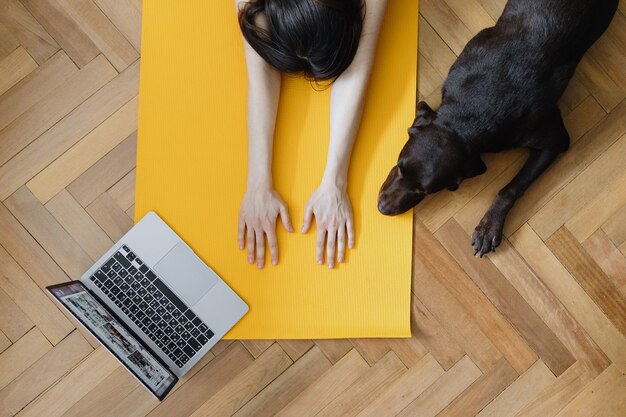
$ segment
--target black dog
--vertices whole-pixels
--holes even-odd
[[[484,152],[497,152],[507,149],[522,147],[529,148],[529,159],[512,181],[502,189],[472,235],[472,243],[475,253],[485,254],[493,250],[500,244],[506,216],[516,201],[536,178],[569,146],[569,136],[564,126],[557,104],[584,53],[607,28],[618,6],[618,0],[509,0],[495,26],[481,31],[466,46],[452,67],[443,86],[441,107],[435,112],[424,102],[418,103],[415,121],[409,131],[409,139],[379,193],[378,210],[385,215],[400,214],[415,206],[427,195],[446,189],[454,191],[464,179],[485,173],[486,167],[479,155]]]

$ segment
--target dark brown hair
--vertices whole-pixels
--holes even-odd
[[[283,72],[295,74],[303,74],[306,79],[317,81],[336,80],[349,66],[357,52],[364,19],[364,8],[362,0],[250,0],[239,10],[239,23],[244,37],[254,50],[273,67]],[[261,28],[255,21],[259,13],[264,13],[268,24],[267,29]]]

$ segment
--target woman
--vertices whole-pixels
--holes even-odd
[[[236,5],[243,37],[248,75],[248,169],[247,189],[241,204],[238,228],[238,242],[241,250],[246,243],[249,263],[256,261],[259,268],[264,266],[266,236],[272,264],[278,263],[278,250],[275,230],[278,215],[287,231],[294,232],[286,205],[272,184],[271,167],[273,137],[281,82],[281,72],[300,74],[313,82],[332,81],[330,125],[330,143],[325,171],[319,186],[312,194],[306,206],[301,233],[308,232],[314,215],[317,226],[316,260],[320,264],[324,264],[324,248],[329,269],[334,266],[336,247],[338,262],[344,262],[346,242],[351,249],[354,244],[353,214],[347,188],[350,156],[361,117],[366,87],[370,75],[379,32],[386,6],[386,0],[237,0]]]

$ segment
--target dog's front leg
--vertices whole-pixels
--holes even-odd
[[[562,149],[551,149],[531,150],[528,159],[522,168],[510,183],[509,183],[499,192],[491,206],[482,219],[472,235],[472,244],[474,251],[474,255],[479,253],[481,257],[485,254],[495,250],[495,249],[501,242],[505,218],[517,199],[520,198],[533,181],[554,161]]]

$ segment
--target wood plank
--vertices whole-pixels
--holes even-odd
[[[0,331],[14,343],[27,333],[34,325],[27,315],[22,310],[7,294],[0,285]]]
[[[445,2],[460,19],[469,30],[473,36],[485,28],[491,27],[495,25],[495,19],[491,17],[477,0],[445,0]]]
[[[133,65],[82,103],[66,117],[43,134],[0,168],[0,200],[5,198],[20,187],[75,144],[137,95],[139,71],[138,65]]]
[[[79,72],[68,78],[66,82],[58,87],[37,103],[30,108],[0,132],[0,164],[4,164],[15,155],[74,109],[109,81],[117,74],[115,70],[101,54]]]
[[[125,367],[117,367],[112,373],[103,379],[97,384],[78,401],[62,414],[65,417],[81,417],[85,416],[96,417],[106,415],[111,409],[114,406],[126,397],[134,389],[140,384]]]
[[[107,191],[121,209],[126,212],[134,203],[135,197],[135,183],[136,173],[134,168]]]
[[[51,344],[37,328],[33,328],[21,338],[0,354],[0,367],[3,371],[0,375],[0,391],[12,381],[44,355],[52,348]]]
[[[625,93],[598,63],[590,54],[586,54],[579,63],[576,71],[580,76],[581,81],[590,92],[602,106],[607,111],[611,111],[624,99]]]
[[[80,204],[81,206],[86,207],[91,203],[101,194],[107,190],[116,183],[135,167],[136,158],[137,132],[133,132],[130,136],[123,141],[70,184],[66,188]]]
[[[273,340],[242,340],[241,342],[255,359],[265,352],[274,342]]]
[[[122,399],[116,403],[111,405],[109,412],[105,414],[108,417],[116,417],[120,415],[143,417],[155,409],[161,403],[142,386],[136,384],[136,388],[132,390]],[[186,383],[192,380],[196,374],[208,364],[212,362],[215,357],[212,352],[208,352],[188,373],[183,376],[173,388],[168,397],[176,392],[180,388],[186,385]]]
[[[422,0],[420,3],[420,12],[424,17],[445,41],[457,57],[461,52],[465,45],[473,36],[471,32],[450,8],[445,2],[433,0]]]
[[[132,63],[138,59],[139,55],[137,51],[120,32],[118,29],[92,0],[57,0],[59,4],[77,24],[80,29],[87,35],[96,46],[107,58],[120,73]]]
[[[378,397],[386,386],[401,376],[407,370],[402,363],[393,352],[390,352],[379,361],[365,373],[346,390],[339,395],[318,413],[316,416],[322,417],[339,416],[353,416],[357,414],[374,398]]]
[[[360,338],[358,339],[351,339],[351,342],[364,359],[372,366],[388,353],[391,349],[387,339],[379,338]]]
[[[304,355],[275,379],[234,414],[235,417],[253,416],[254,417],[273,416],[304,391],[305,388],[315,381],[325,372],[330,369],[332,365],[317,347],[314,347]]]
[[[394,338],[388,339],[388,344],[393,352],[394,352],[407,368],[409,368],[417,365],[428,352],[426,348],[417,338],[413,332],[411,338]]]
[[[107,351],[103,348],[98,348],[70,372],[66,375],[55,385],[28,405],[20,414],[21,417],[39,417],[44,415],[47,417],[57,417],[62,415],[68,410],[94,387],[119,367],[119,362]]]
[[[130,393],[114,407],[110,411],[105,417],[116,417],[120,416],[129,417],[143,417],[149,413],[154,408],[159,405],[159,401],[144,388],[142,387],[138,387]]]
[[[10,339],[0,330],[0,353],[4,352],[8,347],[10,347],[12,343]]]
[[[0,417],[9,417],[14,415],[48,388],[75,366],[93,350],[78,331],[74,331],[45,354],[4,388],[0,392]]]
[[[133,226],[133,222],[115,203],[108,193],[104,192],[101,196],[88,206],[86,210],[90,215],[113,241],[117,241]]]
[[[606,31],[600,39],[594,45],[588,52],[605,71],[609,76],[620,88],[622,92],[626,92],[626,77],[621,69],[626,65],[626,56],[623,52],[626,42],[626,33],[623,28],[626,24],[626,16],[622,13],[616,13],[611,23]]]
[[[620,296],[616,288],[599,267],[566,228],[562,227],[546,241],[547,245],[580,285],[600,307],[621,333],[626,335],[626,300]]]
[[[626,130],[626,100],[621,103],[559,158],[551,167],[534,182],[521,199],[517,201],[515,205],[507,217],[507,222],[505,226],[505,235],[509,236],[519,228],[551,199],[558,192],[569,183],[593,161],[604,152],[623,135]]]
[[[619,213],[619,209],[626,204],[626,193],[622,192],[626,187],[626,171],[616,175],[608,181],[605,182],[602,190],[587,204],[570,218],[564,225],[580,243],[588,238],[615,214]]]
[[[141,51],[141,12],[136,7],[131,0],[95,0],[95,2],[111,21],[120,32],[124,35],[137,51]]]
[[[626,135],[623,135],[618,141],[606,150],[598,159],[594,161],[574,179],[561,190],[542,208],[528,221],[530,225],[542,239],[546,239],[581,210],[595,198],[599,198],[599,194],[603,191],[596,184],[601,183],[606,183],[606,179],[612,177],[618,177],[617,183],[624,183],[622,177],[626,176],[626,167],[623,163],[622,155],[626,154]],[[609,205],[614,207],[618,202]],[[584,239],[584,232],[580,235]]]
[[[61,283],[69,280],[67,275],[63,271],[50,257],[30,234],[7,209],[4,204],[0,203],[0,243],[7,251],[0,250],[0,254],[5,254],[7,259],[11,258],[15,260],[37,284],[42,289],[49,285]],[[11,265],[7,260],[6,265]]]
[[[113,149],[137,129],[138,98],[136,97],[127,103],[101,124],[27,183],[28,187],[32,192],[42,203],[46,203],[59,192],[77,178],[93,164]]]
[[[508,362],[502,358],[492,370],[480,377],[466,390],[445,408],[438,416],[442,417],[475,415],[479,412],[506,388],[510,384],[519,376]]]
[[[582,363],[578,362],[560,376],[549,386],[533,401],[524,407],[517,417],[547,417],[554,416],[582,390],[588,382],[593,379],[593,374],[589,373],[585,366]]]
[[[5,201],[5,205],[33,236],[67,274],[71,279],[80,279],[83,273],[92,266],[93,262],[81,247],[54,218],[26,187],[22,187]]]
[[[444,82],[444,78],[440,75],[430,63],[427,58],[419,54],[418,59],[420,63],[420,74],[418,78],[418,82],[417,87],[421,95],[427,96],[433,93],[437,90],[438,86]]]
[[[585,387],[579,395],[562,409],[557,415],[557,417],[584,417],[599,414],[606,408],[615,405],[623,411],[626,410],[626,378],[622,372],[615,366],[610,366],[601,374]]]
[[[417,297],[428,309],[442,326],[446,329],[448,333],[467,354],[478,367],[485,372],[495,365],[502,355],[487,336],[483,332],[456,299],[421,261],[414,257],[413,266],[413,292]]]
[[[626,259],[612,243],[602,229],[599,229],[591,236],[583,242],[583,247],[600,267],[613,284],[624,298],[626,298]]]
[[[0,23],[0,59],[4,59],[8,56],[20,46],[19,41],[13,36],[8,28]],[[2,19],[1,15],[0,19]]]
[[[593,96],[588,96],[567,115],[563,119],[567,130],[570,136],[571,143],[575,143],[577,141],[586,133],[597,124],[600,120],[606,116],[606,112],[604,110],[598,103]]]
[[[447,76],[449,69],[456,59],[456,57],[452,51],[440,36],[436,32],[425,18],[420,13],[419,20],[419,53],[430,62],[432,66],[439,74],[442,79]],[[420,77],[422,73],[421,62],[418,68]]]
[[[415,225],[415,236],[413,253],[424,264],[458,301],[483,332],[517,371],[521,373],[530,367],[537,357],[511,325],[502,317],[494,306],[450,255],[438,240],[422,225]]]
[[[613,243],[617,246],[622,245],[626,240],[626,205],[623,205],[619,210],[615,212],[611,219],[602,225],[603,230]]]
[[[514,328],[524,339],[524,346],[528,345],[546,364],[554,374],[558,376],[574,363],[575,359],[556,336],[496,267],[487,259],[482,259],[474,256],[472,251],[468,244],[470,238],[452,218],[435,234],[439,240],[476,284]]]
[[[30,319],[52,344],[56,345],[68,335],[74,328],[72,324],[55,305],[52,301],[43,291],[24,271],[2,246],[0,246],[0,286],[19,306]],[[70,280],[65,276],[65,281]]]
[[[452,368],[465,355],[465,351],[461,347],[421,301],[412,293],[411,307],[412,315],[412,333],[427,349],[435,358],[442,367],[446,371]]]
[[[593,372],[599,373],[608,366],[609,362],[604,354],[584,329],[574,318],[561,302],[535,273],[506,240],[496,254],[491,254],[489,258],[526,301],[559,339],[571,354],[580,362],[584,363]]]
[[[580,105],[586,98],[590,97],[590,92],[580,80],[581,77],[576,72],[571,79],[564,93],[559,101],[559,104],[564,105],[570,109],[574,109],[580,106]]]
[[[626,371],[626,340],[611,321],[605,316],[597,305],[587,294],[531,228],[526,224],[510,238],[512,244],[547,287],[552,291],[597,344],[611,361],[624,371]]]
[[[354,347],[349,339],[320,339],[314,341],[314,342],[331,362],[334,364],[340,360]]]
[[[22,4],[19,0],[3,0],[0,4],[0,26],[4,26],[9,32],[29,53],[40,66],[45,62],[59,50],[58,44]]]
[[[78,72],[78,69],[64,52],[60,51],[46,61],[4,94],[0,96],[0,130],[4,129],[8,125],[32,106],[42,99],[57,87],[62,84],[70,77]]]
[[[528,404],[537,398],[557,379],[542,361],[538,360],[535,364],[520,376],[478,414],[477,417],[514,417],[523,408]]]
[[[249,366],[226,384],[191,415],[195,417],[202,416],[230,416],[245,404],[267,385],[288,368],[293,363],[288,355],[282,350],[278,344],[273,344]]]
[[[297,415],[300,417],[312,417],[334,400],[339,395],[343,392],[365,373],[370,368],[366,362],[354,348],[336,363],[298,395],[281,410],[276,415],[276,417],[283,417]]]
[[[207,399],[212,397],[223,387],[253,363],[254,358],[249,353],[239,342],[232,344],[222,353],[197,373],[195,377],[184,384],[150,412],[149,417],[177,417],[188,416],[198,409]]]
[[[9,55],[0,61],[0,96],[24,78],[38,67],[37,63],[32,58],[24,48],[20,46]]]
[[[98,260],[114,243],[66,190],[62,190],[44,206],[68,233],[94,261]]]
[[[469,357],[465,356],[437,380],[432,385],[405,408],[401,412],[397,417],[411,417],[415,416],[424,417],[433,417],[437,415],[449,404],[476,381],[481,375],[480,371]]]
[[[364,409],[357,415],[360,417],[377,417],[383,415],[395,415],[404,409],[407,405],[413,401],[441,376],[444,372],[432,355],[426,355],[414,366],[410,368],[403,375],[393,382],[389,384],[383,392],[378,396]]]
[[[314,346],[313,340],[299,339],[294,340],[279,340],[277,341],[294,362],[296,361],[310,349]]]
[[[133,204],[132,206],[128,208],[125,212],[128,217],[132,220],[134,220],[135,216],[135,205]]]
[[[84,67],[96,57],[99,52],[98,48],[79,26],[76,22],[59,3],[57,0],[20,0],[23,4],[37,20],[51,35],[79,67]]]

